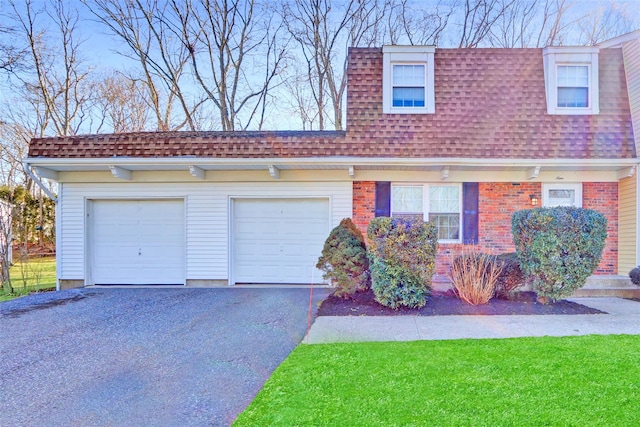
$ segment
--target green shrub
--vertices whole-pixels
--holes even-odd
[[[381,304],[395,309],[401,306],[415,308],[424,306],[431,291],[431,282],[434,270],[437,247],[437,231],[435,225],[419,220],[410,221],[398,218],[377,217],[370,222],[367,232],[369,243],[369,256],[373,290],[377,301]]]
[[[630,271],[629,276],[633,284],[638,285],[640,285],[640,266],[636,267]]]
[[[571,207],[556,207],[554,208],[539,208],[515,212],[512,219],[512,231],[517,254],[522,270],[532,281],[533,290],[541,297],[555,300],[569,296],[577,289],[581,287],[599,264],[607,235],[606,231],[607,221],[603,215],[593,210]]]
[[[338,288],[333,292],[337,297],[350,298],[355,292],[369,289],[369,264],[363,235],[353,223],[350,218],[345,218],[330,233],[325,242],[321,255],[318,260],[316,267],[324,272],[323,278],[332,282]]]
[[[502,265],[502,269],[497,279],[495,293],[498,298],[508,299],[514,290],[523,285],[525,281],[525,277],[522,270],[516,253],[504,253],[497,256],[493,259]]]

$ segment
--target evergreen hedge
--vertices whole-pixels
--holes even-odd
[[[410,221],[399,218],[377,217],[370,222],[367,232],[369,243],[369,257],[372,281],[372,287],[376,300],[381,304],[395,309],[401,306],[415,308],[424,306],[430,293],[437,248],[437,231],[435,225],[419,220]]]
[[[355,225],[350,218],[345,218],[330,233],[324,244],[322,253],[318,260],[316,267],[324,272],[323,278],[332,282],[338,288],[334,291],[334,295],[345,298],[351,297],[355,292],[369,289],[370,284],[369,273],[369,265],[364,237],[360,231]]]
[[[607,220],[602,214],[593,210],[573,207],[555,207],[517,211],[512,218],[512,232],[517,254],[522,270],[532,281],[533,290],[541,297],[554,301],[569,296],[577,289],[582,287],[599,264],[607,235]]]

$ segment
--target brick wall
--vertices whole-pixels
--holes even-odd
[[[375,216],[375,181],[353,181],[353,208],[352,219],[354,223],[366,238],[368,224]]]
[[[609,182],[605,183],[583,183],[583,207],[595,210],[603,214],[608,219],[607,232],[608,236],[606,240],[601,262],[596,270],[595,274],[618,274],[618,182]]]
[[[542,183],[479,183],[479,238],[478,249],[493,254],[515,251],[511,229],[511,218],[515,211],[532,208],[530,195],[534,195],[539,199],[538,206],[542,204]],[[617,274],[617,266],[618,224],[617,220],[618,198],[617,183],[583,183],[583,207],[597,210],[608,218],[608,236],[603,254],[603,258],[595,274]],[[370,221],[375,215],[375,181],[353,182],[353,220],[357,227],[366,235],[366,229]],[[458,251],[459,244],[440,244],[437,256],[434,281],[445,281],[452,259]]]

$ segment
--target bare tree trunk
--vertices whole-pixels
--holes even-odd
[[[306,74],[311,92],[316,104],[318,125],[320,130],[326,129],[325,116],[327,107],[332,109],[331,119],[336,130],[342,130],[343,102],[346,85],[346,51],[349,46],[371,45],[378,42],[378,37],[385,32],[380,30],[388,3],[376,0],[350,0],[338,7],[333,6],[330,0],[295,0],[285,4],[283,18],[288,31],[300,47],[307,65]]]

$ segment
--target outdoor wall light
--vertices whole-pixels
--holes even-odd
[[[536,195],[530,194],[532,195],[529,195],[532,207],[533,206],[537,206],[538,204],[538,197]]]

